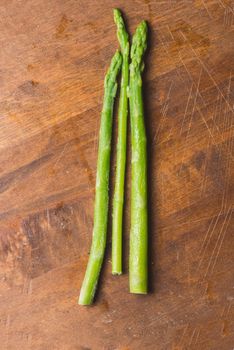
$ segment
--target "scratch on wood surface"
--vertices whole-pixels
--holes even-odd
[[[191,346],[192,345],[194,336],[196,332],[196,328],[195,327],[190,338],[189,342],[189,346]]]
[[[164,203],[164,192],[165,194],[164,189],[164,174],[162,173],[160,177],[161,179],[161,199],[163,205]]]
[[[164,41],[160,36],[162,36],[162,34],[160,30],[158,31],[160,34],[159,39],[160,37],[160,42],[164,50],[169,61],[170,63],[171,61],[171,57],[165,44]]]
[[[22,293],[24,294],[31,295],[33,290],[33,284],[32,279],[28,280],[29,279],[25,279],[24,281]],[[38,247],[35,248],[31,250],[34,251],[40,248]]]
[[[167,140],[168,142],[172,134],[173,126],[170,128],[170,130],[166,138],[156,145],[159,145],[167,142]]]
[[[215,140],[215,138],[210,128],[209,127],[207,122],[203,114],[203,113],[199,107],[198,106],[198,111],[202,119],[202,120],[204,123],[208,132],[210,137],[212,138],[213,142],[214,145],[217,146],[217,144]]]
[[[218,126],[216,122],[217,117],[219,114],[220,108],[221,110],[222,98],[221,96],[218,92],[217,102],[214,107],[214,112],[211,116],[212,123],[213,123],[222,141],[224,141],[224,139],[219,127]],[[219,112],[218,110],[219,108]]]
[[[191,277],[190,270],[189,261],[186,253],[186,257],[185,261],[186,259],[187,273],[187,280],[189,292],[190,295],[191,293],[191,288],[190,290],[191,281]]]
[[[187,40],[187,39],[182,30],[179,30],[180,33],[185,43]]]
[[[224,10],[223,23],[225,25],[227,25],[227,8],[226,6]]]
[[[228,197],[228,193],[230,177],[229,175],[230,171],[230,162],[231,158],[230,155],[227,161],[226,167],[225,180],[225,188],[223,194],[223,201],[224,209],[226,209]],[[231,137],[228,143],[227,149],[227,153],[230,154],[230,148],[232,141]]]
[[[216,88],[219,92],[224,100],[228,106],[231,112],[234,113],[233,109],[230,105],[226,98],[220,89],[218,85],[215,80],[211,74],[209,70],[204,63],[200,58],[190,43],[189,45],[195,56],[198,60],[203,68],[206,72]]]
[[[178,54],[181,62],[187,73],[190,79],[195,86],[196,86],[196,83],[188,69],[186,65],[181,56],[181,55],[180,51]]]
[[[202,246],[201,252],[203,252],[202,256],[199,262],[198,266],[199,268],[201,264],[205,255],[206,248],[211,240],[212,237],[219,219],[222,214],[226,209],[228,197],[228,191],[230,179],[230,174],[231,164],[230,164],[232,157],[231,151],[232,145],[232,138],[230,138],[229,141],[226,152],[229,156],[226,166],[226,170],[224,178],[225,178],[225,187],[223,193],[221,207],[220,211],[216,219],[216,220],[211,233],[208,237],[208,233],[210,232],[210,227],[209,227],[203,243]],[[223,239],[224,241],[225,233],[222,237],[222,232],[230,210],[230,207],[227,214],[225,217],[222,228],[220,232],[208,264],[206,274],[205,272],[204,278],[207,276],[209,269],[211,265],[214,254],[216,253],[214,259],[213,263],[213,267],[211,268],[211,272],[213,272],[222,245]],[[231,72],[230,74],[227,92],[227,100],[229,104],[229,93],[231,81]],[[201,113],[202,117],[208,129],[209,129],[208,125],[205,120],[205,119]],[[218,102],[219,100],[219,96],[221,96],[219,93],[218,98]],[[218,249],[217,252],[216,252],[216,247]],[[226,117],[226,112],[225,115],[224,120]],[[211,131],[209,135],[212,135]],[[205,246],[204,242],[206,242]],[[220,100],[221,102],[221,97]],[[212,223],[213,225],[213,220]]]
[[[233,306],[232,302],[228,303],[227,305],[225,305],[221,314],[221,318],[227,318],[228,315],[230,311],[232,306]]]
[[[216,104],[214,106],[214,113],[212,115],[212,120],[214,120],[215,122],[215,124],[218,128],[216,121],[218,114],[219,116],[218,112],[219,114],[218,108],[220,111],[221,98],[221,94],[220,96],[219,92],[217,92]]]
[[[172,222],[174,223],[170,225],[168,224],[166,228],[163,229],[163,231],[171,230],[171,228],[176,227],[182,227],[188,225],[186,226],[193,224],[199,223],[204,221],[205,220],[210,219],[214,220],[217,216],[218,215],[213,215],[212,217],[208,216],[198,219],[194,220],[192,220],[188,223],[189,222]],[[180,199],[183,198],[182,196]]]
[[[232,25],[233,20],[233,16],[234,12],[231,6],[227,5],[224,10],[223,20],[223,24],[228,27]]]
[[[198,329],[197,333],[194,344],[196,345],[198,341],[200,335],[200,331],[202,330]]]
[[[183,331],[182,335],[178,343],[178,346],[182,347],[184,344],[183,345],[185,335],[188,329],[189,325],[188,323],[184,328]]]
[[[5,323],[6,331],[9,329],[11,320],[10,317],[10,315],[7,315],[6,324]]]
[[[171,37],[173,41],[175,41],[174,37],[170,29],[169,25],[167,25],[168,32],[169,32]]]
[[[232,152],[232,147],[233,146],[229,147],[230,143],[232,143],[233,138],[231,136],[229,139],[228,145],[227,145],[224,143],[225,141],[222,134],[215,121],[214,117],[211,118],[219,134],[219,136],[223,144],[219,147],[212,132],[207,123],[202,113],[199,107],[198,110],[209,133],[212,139],[214,145],[217,149],[220,155],[221,153],[221,147],[224,148],[225,148],[225,152],[231,159],[229,160],[234,160],[234,158]],[[226,118],[228,120],[226,117],[227,111],[227,109],[225,109],[225,113],[223,115],[222,113],[224,122],[226,122]],[[231,129],[231,126],[227,125],[229,126],[226,127],[227,130]],[[230,121],[231,123],[231,119],[230,117]],[[226,123],[228,124],[228,122]]]
[[[202,177],[201,188],[200,194],[200,198],[202,198],[204,193],[205,193],[206,188],[207,178],[208,177],[207,174],[208,158],[208,154],[206,153],[204,169]],[[209,134],[208,141],[208,145],[207,143],[206,149],[209,150],[211,142],[211,138]]]
[[[202,69],[201,67],[199,77],[197,85],[196,93],[195,95],[193,108],[192,112],[192,116],[194,114],[196,103],[199,92],[199,88],[202,74]]]
[[[50,223],[50,217],[49,210],[47,207],[46,211],[47,221],[47,228],[49,231]]]
[[[64,147],[57,159],[55,163],[53,168],[55,168],[60,160],[61,160],[62,157],[65,152],[66,149],[68,145],[68,144],[67,142],[64,146]]]
[[[231,87],[232,75],[232,70],[230,70],[229,75],[229,79],[227,89],[227,97],[229,103],[230,100]]]
[[[221,115],[221,107],[222,97],[218,90],[218,95],[217,102],[215,108],[215,114],[216,115],[212,116],[212,120],[217,130],[222,141],[224,141],[223,136],[221,132],[216,123],[216,117],[218,113],[217,110],[218,104],[220,110],[219,114]],[[221,149],[217,144],[214,137],[213,133],[209,127],[199,107],[198,106],[198,110],[204,121],[209,133],[208,143],[208,147],[209,149],[210,141],[210,137],[212,137],[213,142],[215,146],[218,150],[219,154],[221,153]],[[206,172],[205,172],[207,164],[207,158],[204,171],[204,175],[201,188],[200,196],[201,198],[203,194],[206,187],[207,179],[206,175],[205,177]],[[193,84],[194,81],[183,60],[181,56],[179,54],[181,62],[185,69],[189,77]],[[232,147],[230,152],[227,148],[225,144],[221,146],[224,147],[227,154],[229,154],[232,159],[233,159],[232,152]],[[199,96],[204,105],[205,106],[206,106],[205,102],[200,92],[198,91]],[[229,85],[230,85],[231,73],[230,71]],[[229,103],[229,99],[227,97],[227,99]]]
[[[226,304],[223,308],[221,315],[221,317],[223,317],[226,309]]]
[[[234,138],[232,137],[230,137],[228,141],[227,149],[226,153],[229,157],[227,159],[226,169],[225,178],[225,188],[223,196],[224,207],[224,211],[226,209],[228,200],[229,187],[231,176],[231,161],[233,160],[232,151],[232,146]],[[227,90],[227,99],[229,103],[230,89],[232,76],[230,71],[230,73],[229,80]],[[230,117],[230,122],[229,124],[227,113],[227,109],[225,115],[224,119],[227,120],[226,124],[226,128],[228,131],[230,127],[231,129],[232,123],[232,121]]]
[[[232,302],[230,302],[227,309],[226,316],[224,317],[227,317],[230,311],[232,306],[233,306]]]
[[[210,136],[213,142],[213,144],[216,148],[217,146],[218,151],[220,151],[218,144],[216,143],[214,135],[212,133],[211,129],[210,129],[204,116],[203,115],[203,114],[200,109],[199,107],[198,109],[199,115],[200,115],[203,121]]]
[[[157,129],[155,133],[155,135],[153,139],[153,143],[155,143],[155,141],[156,141],[161,128],[164,123],[166,114],[168,109],[168,104],[165,104],[162,109],[162,118]]]
[[[33,283],[32,279],[30,279],[28,289],[28,294],[31,295],[33,291]]]
[[[201,0],[203,5],[206,10],[206,11],[210,18],[211,20],[213,18],[208,8],[208,6],[206,6],[205,2],[202,0]]]
[[[228,320],[223,320],[222,322],[221,335],[222,337],[226,337],[229,333],[228,328],[228,324],[229,326]]]
[[[220,130],[217,125],[215,120],[217,113],[217,109],[219,101],[220,101],[219,107],[220,113],[218,114],[221,114],[221,109],[222,97],[218,91],[218,98],[217,103],[215,109],[215,117],[212,116],[211,118],[216,128],[219,135],[223,142],[223,136]],[[188,69],[181,56],[180,57],[181,62],[185,69],[191,81],[194,82],[194,81]],[[199,90],[198,92],[199,96],[205,107],[207,106],[204,100],[204,99],[201,94]],[[200,109],[199,107],[199,112],[201,113]],[[220,100],[219,98],[220,96]],[[216,143],[215,144],[216,146]]]
[[[223,229],[225,225],[226,222],[228,221],[228,225],[231,217],[231,214],[229,220],[228,217],[229,213],[231,213],[232,215],[231,207],[230,207],[226,214],[224,219],[223,224],[220,231],[214,247],[212,251],[211,256],[210,256],[206,271],[205,272],[203,279],[205,279],[207,276],[210,269],[210,273],[212,273],[211,264],[213,260],[214,255],[218,247],[217,257],[215,259],[214,263],[216,263],[216,261],[221,248],[224,237],[220,242],[220,238],[222,235]],[[224,234],[226,234],[226,230],[225,229]]]
[[[32,340],[32,334],[28,334],[27,336],[27,340],[29,347],[30,348],[31,348]]]
[[[223,226],[222,227],[218,238],[217,241],[218,248],[217,253],[214,259],[213,266],[211,269],[211,273],[213,272],[219,255],[220,253],[221,248],[226,235],[227,230],[229,225],[230,220],[232,216],[232,209],[230,212],[230,216],[227,222],[226,228],[225,229],[223,233],[222,232],[226,222],[225,223],[225,218],[223,224]],[[227,212],[226,220],[227,220],[228,214]],[[218,240],[220,239],[220,241],[218,244]],[[231,210],[231,207],[230,208]]]
[[[220,102],[219,103],[218,118],[218,124],[220,123],[220,119],[221,121],[223,116],[222,113],[223,115],[222,111],[223,113],[222,108],[222,97],[220,93],[218,91],[219,99]]]
[[[197,84],[197,86],[194,99],[193,107],[190,118],[187,132],[184,144],[185,145],[180,168],[179,173],[180,175],[181,173],[183,164],[188,141],[191,128],[193,118],[195,110],[196,103],[199,89],[202,73],[202,69],[200,69],[200,72]]]
[[[215,229],[220,218],[222,214],[223,208],[223,204],[222,202],[220,210],[217,216],[216,215],[216,220],[209,236],[208,237],[208,233],[205,238],[206,238],[206,244],[204,248],[198,263],[197,272],[201,271],[200,270],[201,265],[204,259],[206,251],[213,235],[215,231]]]
[[[228,184],[226,180],[227,180],[226,175],[227,177],[227,172],[226,170],[225,177],[225,187],[223,192],[222,201],[222,208],[225,208],[226,206],[226,201],[227,199],[226,200],[227,196],[226,197],[227,190],[227,186]]]
[[[191,95],[193,87],[193,83],[192,82],[189,94],[186,105],[184,115],[182,121],[180,132],[180,136],[182,134],[184,122],[187,114],[188,107],[190,100]]]
[[[186,82],[183,78],[180,72],[180,69],[176,69],[175,72],[179,78],[180,80],[181,81],[182,81],[186,88],[187,89],[185,82]]]
[[[180,60],[187,73],[187,74],[190,79],[192,83],[193,86],[193,83],[196,87],[196,83],[193,78],[187,67],[182,58],[180,54],[179,52],[179,54]],[[205,107],[206,107],[206,104],[199,90],[197,90],[197,92],[199,96]]]
[[[225,7],[222,1],[223,0],[218,0],[218,1],[221,6],[221,7],[225,9]]]
[[[207,238],[209,234],[211,228],[213,224],[213,222],[215,218],[215,215],[210,222],[210,223],[207,230],[204,238],[202,242],[201,248],[199,254],[200,256],[203,251],[203,249],[205,249],[207,242]]]
[[[6,349],[8,348],[9,338],[9,332],[11,320],[10,316],[8,313],[5,326],[6,330]]]
[[[166,99],[167,103],[170,99],[171,91],[173,84],[173,82],[171,82],[167,95]]]
[[[179,53],[180,60],[186,71],[192,83],[194,83],[194,80],[187,67],[182,58],[180,54]],[[220,113],[218,114],[221,114],[221,109],[222,97],[218,91],[218,99],[215,110],[215,117],[217,114],[217,109],[219,101],[220,101],[220,106],[219,104]],[[213,123],[214,123],[217,130],[222,141],[224,141],[223,136],[220,130],[217,125],[214,117],[212,116]],[[207,107],[206,103],[205,103],[204,99],[201,94],[199,90],[198,92],[199,96],[204,106]],[[198,108],[200,112],[201,114],[200,108]],[[220,100],[219,98],[220,96]]]
[[[228,114],[227,106],[225,104],[224,114],[223,112],[224,116],[223,115],[224,123],[224,130],[228,130],[229,129],[229,125]],[[229,79],[227,87],[227,100],[229,103],[230,89],[229,91],[230,87],[231,81],[231,76],[230,74]]]
[[[174,82],[171,82],[166,98],[164,103],[161,109],[162,117],[162,118],[157,129],[155,133],[155,135],[153,139],[153,144],[155,144],[155,142],[161,129],[163,124],[165,120],[166,114],[168,110],[169,105],[168,102],[170,98],[171,91],[173,83]]]

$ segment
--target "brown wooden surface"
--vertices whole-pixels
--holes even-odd
[[[224,0],[172,1],[122,1],[46,0],[2,0],[0,4],[0,256],[0,350],[103,350],[194,350],[232,350],[234,346],[233,197],[233,168],[234,38],[233,34],[234,16],[233,2]],[[149,50],[146,57],[145,98],[149,154],[150,258],[150,295],[136,296],[128,294],[128,255],[130,170],[128,166],[125,225],[125,274],[120,277],[111,277],[110,249],[111,243],[108,237],[107,255],[96,304],[89,308],[77,306],[77,298],[86,266],[91,239],[98,135],[103,89],[103,78],[111,57],[118,45],[112,15],[112,6],[124,9],[131,34],[141,19],[148,20],[150,27]]]

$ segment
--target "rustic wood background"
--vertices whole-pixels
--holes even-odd
[[[0,256],[0,350],[182,350],[232,350],[234,346],[234,254],[233,223],[234,183],[233,150],[234,58],[234,2],[225,0],[141,1],[30,0],[2,0],[0,4]],[[110,234],[108,240],[107,255],[95,306],[88,308],[77,306],[77,298],[86,266],[91,239],[98,135],[103,91],[103,78],[111,57],[118,45],[112,14],[113,6],[123,9],[131,34],[141,19],[146,19],[150,27],[148,52],[146,56],[145,87],[145,101],[149,156],[150,258],[150,294],[146,296],[129,295],[128,290],[128,257],[130,170],[128,166],[124,232],[125,238],[125,274],[120,277],[111,277]]]

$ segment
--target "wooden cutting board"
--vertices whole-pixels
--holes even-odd
[[[0,6],[0,241],[0,350],[185,350],[231,350],[234,345],[233,228],[234,178],[233,153],[234,53],[234,9],[232,0],[152,1],[16,0],[2,0]],[[77,299],[86,267],[91,240],[98,137],[103,91],[104,75],[113,54],[118,46],[112,12],[113,6],[124,10],[129,31],[132,35],[140,20],[145,19],[149,22],[149,49],[145,58],[144,91],[149,158],[149,200],[150,294],[146,296],[129,295],[128,290],[128,254],[130,187],[130,151],[128,157],[124,227],[124,276],[111,277],[111,226],[108,233],[107,254],[95,305],[88,308],[77,306]],[[115,158],[113,154],[112,163],[112,192]],[[116,114],[113,149],[116,144]]]

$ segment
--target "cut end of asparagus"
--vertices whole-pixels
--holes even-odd
[[[86,303],[79,300],[81,299],[78,299],[78,305],[85,306],[89,306],[93,303]]]
[[[112,275],[116,275],[114,276],[118,275],[122,275],[122,271],[117,271],[113,270],[115,271],[112,270]]]
[[[130,259],[130,268],[129,272],[130,276],[129,281],[129,289],[130,293],[137,294],[146,294],[148,293],[147,270],[146,266],[143,262],[140,258],[137,265],[132,264],[132,262]],[[139,264],[141,265],[139,267],[138,263]],[[130,249],[130,253],[132,253],[131,251]],[[136,263],[135,258],[134,261]],[[136,251],[135,254],[137,254]],[[131,260],[131,255],[130,258]]]
[[[78,300],[78,304],[80,305],[87,306],[91,305],[93,302],[95,291],[96,291],[97,281],[95,281],[93,285],[90,285],[90,283],[87,283],[87,279],[83,284],[81,288],[80,295]]]
[[[91,305],[93,303],[91,302],[86,302],[80,298],[78,300],[78,305],[87,306]]]
[[[132,294],[136,294],[145,295],[147,294],[147,290],[145,291],[140,290],[136,289],[130,289],[130,293]]]
[[[130,278],[130,284],[129,289],[130,289],[130,293],[135,294],[147,294],[148,290],[147,292],[147,282],[144,280],[143,279],[140,283],[138,280],[138,283],[134,283],[134,282],[133,280],[132,282]]]
[[[83,294],[81,290],[81,292],[78,300],[78,304],[84,306],[88,306],[92,304],[93,300],[93,298],[90,298],[90,295],[84,295],[84,292]]]

